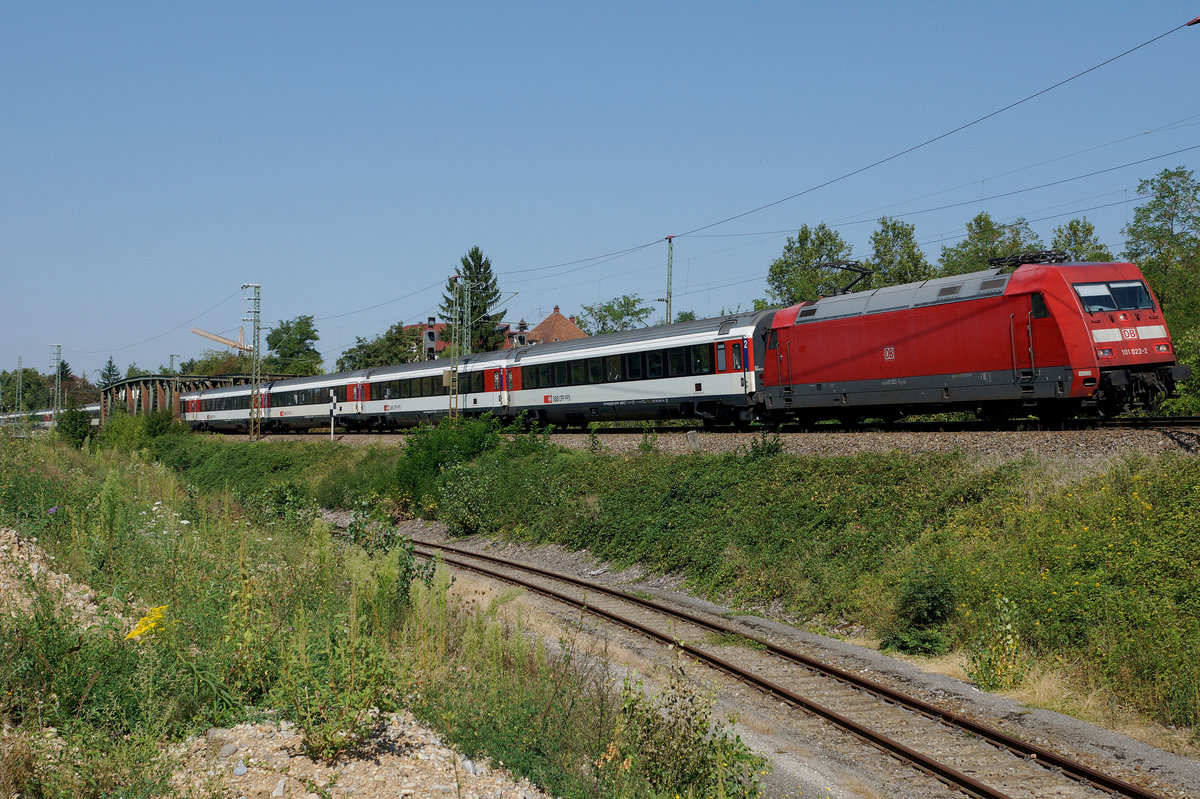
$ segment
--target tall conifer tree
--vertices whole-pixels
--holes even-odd
[[[457,285],[452,279],[448,279],[440,308],[440,317],[447,325],[442,334],[443,339],[450,341],[454,338],[454,326],[461,321],[454,318],[457,292],[461,291],[461,280],[466,280],[470,282],[470,307],[466,315],[471,325],[471,348],[474,353],[500,349],[505,342],[505,333],[497,328],[505,313],[505,309],[497,309],[501,296],[490,260],[485,257],[478,246],[473,246],[461,259],[458,271],[460,281]]]

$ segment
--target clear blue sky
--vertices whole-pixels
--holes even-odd
[[[1140,44],[1200,14],[1198,2],[692,3],[46,3],[0,0],[0,368],[26,363],[48,372],[51,344],[60,343],[75,372],[95,374],[108,356],[149,369],[214,346],[188,332],[192,325],[235,336],[245,308],[239,284],[262,283],[264,323],[312,313],[328,365],[356,339],[435,313],[445,278],[473,244],[492,259],[511,321],[539,322],[557,303],[565,314],[621,294],[665,296],[666,236],[689,231],[803,191],[967,123]],[[1200,164],[1199,149],[1030,192],[1022,190],[1200,145],[1200,25],[1186,28],[1058,89],[930,146],[800,197],[675,241],[675,307],[713,315],[765,296],[766,269],[801,223],[832,223],[863,257],[875,219],[959,203],[956,207],[908,216],[931,259],[963,235],[965,222],[982,209],[1002,221],[1025,215],[1044,238],[1074,215],[1085,214],[1116,252],[1140,180],[1168,167]],[[560,265],[654,242],[620,258]]]

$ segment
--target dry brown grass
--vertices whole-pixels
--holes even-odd
[[[28,736],[24,732],[11,729],[5,724],[0,731],[0,796],[7,797],[19,795],[26,787],[35,774],[37,762],[37,755]]]
[[[1001,694],[1027,705],[1048,709],[1097,725],[1172,753],[1193,758],[1200,756],[1200,746],[1195,731],[1189,728],[1169,728],[1146,718],[1135,710],[1120,703],[1112,693],[1101,689],[1077,685],[1061,670],[1035,664],[1017,689]]]
[[[564,620],[563,616],[547,611],[538,597],[524,593],[499,608],[497,617],[520,627],[526,632],[537,636],[548,642],[554,642],[563,638],[565,629],[573,630],[572,647],[576,650],[648,677],[659,675],[660,666],[642,654],[616,643],[613,636],[602,632],[594,634],[595,622],[584,614],[573,620]],[[459,571],[450,594],[481,609],[486,608],[510,588],[502,584]]]

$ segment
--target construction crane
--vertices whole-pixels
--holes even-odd
[[[244,339],[244,331],[239,327],[239,339],[235,341],[193,326],[191,333],[201,336],[243,352],[248,353],[252,353],[252,347],[245,346]]]

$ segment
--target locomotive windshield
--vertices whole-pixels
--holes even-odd
[[[1093,313],[1120,310],[1154,309],[1154,303],[1144,283],[1140,281],[1118,281],[1120,282],[1102,283],[1074,284],[1074,288],[1081,301],[1086,312]]]

